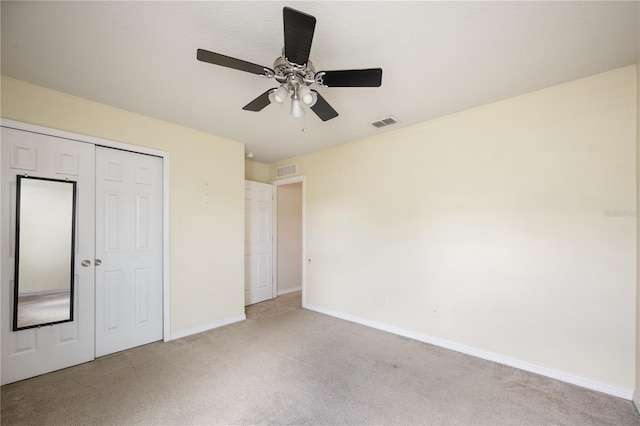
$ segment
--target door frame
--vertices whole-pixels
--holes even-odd
[[[169,249],[170,245],[169,202],[169,189],[170,157],[168,152],[91,136],[60,130],[38,125],[8,119],[0,118],[0,126],[40,134],[57,137],[110,148],[123,150],[160,157],[162,159],[163,171],[163,227],[162,265],[163,269],[162,275],[163,279],[163,342],[171,341],[170,324],[170,264]]]
[[[272,250],[273,254],[272,258],[273,262],[273,298],[277,297],[278,293],[278,268],[277,213],[278,190],[278,186],[286,185],[296,183],[301,183],[301,204],[302,216],[301,220],[302,226],[302,255],[300,260],[302,264],[301,272],[302,302],[303,308],[305,304],[305,293],[306,271],[305,265],[306,253],[306,214],[305,209],[306,201],[306,192],[305,175],[293,177],[277,180],[271,182],[274,188],[273,193],[273,248]]]

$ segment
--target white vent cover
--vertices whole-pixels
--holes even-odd
[[[391,116],[388,117],[371,123],[374,127],[379,128],[394,124],[398,122],[398,121],[395,117]]]
[[[278,178],[297,174],[297,164],[295,163],[293,164],[286,165],[276,168],[276,177]]]

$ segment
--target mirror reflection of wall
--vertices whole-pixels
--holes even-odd
[[[14,313],[14,330],[27,328],[72,320],[73,280],[74,214],[75,204],[75,182],[18,176],[16,238],[16,271]]]

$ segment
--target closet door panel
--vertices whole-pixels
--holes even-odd
[[[2,175],[2,200],[1,219],[3,236],[1,250],[2,272],[1,301],[2,305],[1,338],[2,384],[9,383],[70,366],[89,361],[94,359],[94,236],[95,146],[91,144],[25,131],[2,127],[1,131]],[[76,182],[75,241],[73,280],[73,321],[17,331],[13,331],[15,261],[16,189],[18,175],[72,181]],[[86,266],[82,266],[83,259],[90,263]]]
[[[159,340],[163,337],[162,226],[162,191],[163,179],[162,160],[158,157],[102,147],[96,147],[96,257],[101,260],[101,265],[96,268],[96,356],[101,356]]]

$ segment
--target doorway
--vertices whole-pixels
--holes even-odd
[[[297,177],[273,182],[274,188],[274,297],[296,292],[301,292],[304,301],[304,177]]]

